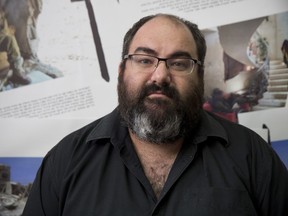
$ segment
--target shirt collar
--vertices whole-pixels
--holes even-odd
[[[228,136],[225,129],[224,128],[221,123],[222,121],[222,119],[220,119],[214,116],[214,115],[203,110],[201,114],[201,119],[198,130],[197,130],[195,138],[194,136],[194,141],[197,145],[197,143],[200,143],[210,138],[216,138],[221,141],[221,142],[224,146],[228,146],[229,144],[228,140]]]
[[[96,141],[102,139],[110,139],[113,145],[118,145],[119,149],[124,143],[123,140],[127,137],[128,133],[127,126],[125,126],[121,118],[117,107],[109,114],[98,120],[98,124],[96,125],[88,136],[86,141],[88,142],[93,140]],[[198,130],[196,132],[194,138],[194,143],[199,144],[212,137],[220,139],[222,144],[227,147],[228,143],[228,137],[226,132],[224,128],[221,124],[221,120],[217,120],[210,114],[205,111],[201,112],[201,119]]]
[[[97,125],[93,128],[91,132],[88,136],[86,142],[92,141],[93,140],[95,141],[103,139],[110,139],[112,143],[112,144],[117,143],[124,143],[120,141],[123,141],[128,134],[128,132],[127,128],[124,124],[118,110],[118,108],[115,108],[111,113],[98,120],[98,121]]]

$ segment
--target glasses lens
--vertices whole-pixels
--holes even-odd
[[[131,58],[133,65],[134,66],[139,69],[144,70],[154,69],[156,67],[158,59],[152,56],[142,55],[136,54],[138,55],[132,55]]]
[[[167,62],[167,64],[170,70],[173,72],[173,71],[178,72],[191,73],[193,69],[194,65],[194,61],[190,59],[168,59]]]

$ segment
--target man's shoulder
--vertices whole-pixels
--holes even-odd
[[[90,135],[91,137],[92,133],[101,133],[103,130],[112,129],[108,126],[115,124],[115,121],[117,121],[116,117],[117,119],[118,114],[117,110],[115,110],[110,113],[97,119],[74,131],[63,138],[63,141],[67,140],[65,139],[72,140],[80,140],[84,142],[86,142]]]
[[[245,148],[245,146],[249,149],[251,149],[252,145],[256,146],[261,145],[265,145],[265,148],[268,144],[267,141],[264,139],[252,129],[238,123],[229,121],[229,120],[223,118],[216,115],[212,113],[208,113],[209,117],[210,118],[217,122],[224,130],[227,136],[227,139],[229,143],[229,146],[237,145],[241,147]]]
[[[75,154],[75,150],[76,148],[79,153],[80,149],[84,150],[89,147],[88,142],[90,138],[91,137],[96,134],[101,132],[101,130],[107,130],[109,124],[113,124],[113,122],[115,119],[115,114],[117,117],[117,111],[114,110],[114,111],[91,122],[72,132],[63,137],[50,151],[49,153],[67,155]]]
[[[254,133],[251,129],[244,126],[236,122],[231,121],[222,117],[217,115],[210,112],[206,112],[209,116],[220,124],[221,124],[222,128],[223,126],[225,130],[229,132],[231,131],[234,132],[234,130],[238,131],[240,130],[244,132],[249,133],[251,132]]]

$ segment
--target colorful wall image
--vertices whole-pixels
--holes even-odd
[[[42,161],[42,158],[8,158],[0,157],[0,215],[2,216],[17,215],[21,215],[24,206],[30,189],[35,177],[37,171]]]
[[[42,61],[38,55],[39,42],[40,40],[37,26],[38,18],[41,13],[43,8],[43,4],[42,0],[29,1],[23,0],[18,1],[12,0],[7,1],[1,0],[0,3],[0,80],[1,78],[0,87],[0,91],[4,91],[28,85],[50,80],[57,78],[62,77],[63,73],[57,68]]]
[[[288,51],[287,43],[288,33],[287,27],[288,17],[288,12],[236,23],[220,26],[214,29],[210,29],[204,30],[208,43],[208,48],[206,74],[206,101],[204,108],[232,121],[237,122],[237,114],[241,112],[259,111],[268,109],[285,107],[287,103],[288,87],[288,63],[285,57]]]

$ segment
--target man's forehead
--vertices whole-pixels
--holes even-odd
[[[147,28],[153,27],[157,29],[160,27],[165,27],[171,26],[179,28],[180,27],[187,28],[187,26],[182,22],[181,21],[174,18],[162,15],[159,15],[149,20],[140,27],[138,31],[141,29],[146,27],[147,25]]]
[[[167,38],[165,37],[174,37],[174,39],[185,36],[186,38],[194,41],[194,38],[192,33],[188,27],[182,22],[174,18],[165,16],[156,16],[142,25],[138,30],[134,36],[134,40],[136,38],[145,39],[145,37],[160,36]],[[150,39],[154,39],[152,38],[147,38]]]
[[[177,20],[173,19],[169,17],[162,16],[158,16],[146,22],[137,32],[132,40],[130,47],[130,52],[134,52],[140,47],[144,47],[151,50],[155,50],[155,55],[158,51],[160,52],[166,50],[168,55],[173,53],[177,51],[182,51],[189,52],[191,56],[195,57],[195,51],[196,47],[194,38],[192,34],[186,25]]]

